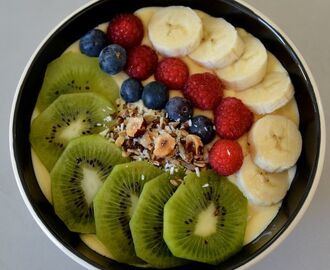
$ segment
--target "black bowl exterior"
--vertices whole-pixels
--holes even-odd
[[[129,269],[134,267],[119,264],[100,255],[91,250],[82,242],[77,234],[70,232],[55,214],[53,208],[48,202],[42,193],[37,182],[32,165],[29,138],[31,117],[43,79],[47,64],[62,54],[65,49],[89,30],[101,23],[111,20],[114,14],[122,12],[132,12],[139,8],[146,6],[156,6],[183,5],[202,10],[216,17],[222,17],[237,27],[242,27],[260,39],[268,50],[277,57],[289,73],[295,88],[295,93],[300,115],[300,129],[303,139],[303,148],[301,156],[297,164],[297,172],[290,190],[284,200],[278,215],[265,231],[254,241],[242,249],[238,254],[219,266],[212,266],[193,264],[179,269],[215,269],[220,270],[235,269],[247,263],[267,249],[289,226],[300,210],[312,186],[319,161],[321,138],[320,113],[312,83],[302,63],[295,52],[281,34],[274,29],[272,25],[256,14],[252,10],[237,2],[229,0],[179,0],[175,1],[163,0],[123,0],[119,1],[109,0],[102,0],[89,5],[64,22],[48,39],[36,54],[22,79],[13,112],[12,121],[12,148],[16,172],[19,178],[21,189],[32,208],[36,218],[40,220],[52,236],[69,251],[81,262],[85,261],[96,268],[113,270],[118,269]]]

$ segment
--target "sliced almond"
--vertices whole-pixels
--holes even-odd
[[[168,133],[164,133],[160,135],[155,139],[155,148],[153,152],[154,155],[161,158],[165,157],[171,154],[173,151],[175,147],[176,143],[175,139],[170,135]]]
[[[115,144],[118,146],[122,146],[125,140],[125,137],[121,136],[120,136],[116,139]]]
[[[150,132],[146,132],[141,138],[139,142],[144,148],[151,150],[153,147],[152,142],[153,144],[152,135]]]
[[[143,117],[130,117],[132,118],[128,118],[126,129],[126,133],[129,137],[133,137],[137,136],[142,135],[144,130],[145,130]]]
[[[192,152],[196,155],[201,154],[201,152],[203,148],[203,144],[199,136],[194,135],[190,134],[186,136],[186,139],[185,148],[187,152]]]

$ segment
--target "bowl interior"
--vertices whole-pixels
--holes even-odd
[[[277,216],[264,232],[252,243],[244,247],[241,252],[219,266],[203,266],[204,269],[233,269],[244,264],[259,254],[274,242],[293,220],[301,208],[313,182],[318,161],[320,141],[320,120],[316,100],[310,80],[302,64],[290,46],[284,39],[272,26],[246,7],[236,2],[229,0],[179,0],[175,1],[161,0],[123,0],[119,1],[103,0],[89,6],[61,25],[40,49],[29,68],[20,87],[13,118],[13,143],[14,155],[22,185],[29,201],[37,215],[47,228],[67,249],[96,267],[103,269],[127,269],[132,268],[117,263],[98,255],[83,244],[78,235],[69,231],[55,214],[53,208],[42,194],[35,177],[31,161],[29,135],[31,117],[43,79],[44,74],[47,64],[59,56],[72,43],[78,39],[86,32],[99,24],[110,20],[114,14],[121,12],[129,12],[145,6],[183,5],[202,10],[214,16],[223,17],[235,26],[244,28],[260,39],[268,50],[274,54],[281,62],[289,73],[295,88],[295,95],[298,105],[300,116],[300,129],[303,139],[303,150],[297,165],[297,174]],[[201,268],[197,263],[185,268]]]

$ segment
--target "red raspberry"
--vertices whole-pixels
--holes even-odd
[[[220,137],[226,139],[233,139],[231,140],[237,139],[243,135],[243,134],[249,130],[253,122],[254,117],[252,112],[243,104],[241,100],[232,97],[224,98],[216,109],[214,114],[215,116],[215,124],[216,130]]]
[[[222,140],[220,139],[213,145],[209,153],[208,158],[210,164],[214,171],[216,171],[219,175],[226,176],[230,175],[238,171],[242,165],[243,161],[243,154],[242,149],[240,145],[237,141],[227,140]]]
[[[144,80],[150,77],[154,72],[157,66],[158,61],[158,57],[155,51],[149,47],[144,45],[136,47],[135,47],[130,50],[129,50],[127,59],[126,68],[125,67],[126,72],[129,76],[138,80]]]
[[[107,31],[108,38],[111,42],[122,46],[127,49],[136,46],[140,45],[144,35],[144,30],[143,25],[140,19],[136,16],[132,14],[128,14],[124,13],[125,14],[120,14],[114,17],[110,22],[108,26]]]
[[[191,75],[188,79],[184,87],[183,92],[185,97],[187,98],[197,107],[204,110],[214,109],[220,102],[223,96],[223,86],[219,78],[213,74],[207,72],[205,73],[200,73]]]
[[[155,79],[163,83],[170,89],[183,89],[184,85],[187,80],[189,75],[189,71],[187,66],[181,59],[177,58],[163,58],[165,59],[161,60],[157,67],[155,75]]]

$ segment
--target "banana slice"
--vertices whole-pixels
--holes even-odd
[[[203,27],[203,35],[201,43],[197,49],[192,52],[189,56],[194,60],[204,66],[208,68],[223,68],[231,64],[239,58],[242,54],[244,50],[244,44],[233,25],[232,25],[225,20],[221,18],[215,18],[206,14],[206,13],[200,11],[196,11],[202,21]]]
[[[230,65],[222,69],[217,69],[216,72],[217,74],[222,80],[225,83],[226,87],[238,91],[243,90],[251,87],[261,82],[265,75],[267,70],[267,53],[265,48],[263,44],[256,38],[239,27],[237,30],[240,38],[242,39],[245,45],[245,50],[242,55],[237,61]]]
[[[254,163],[267,172],[281,172],[295,165],[300,155],[302,147],[302,140],[301,135],[295,123],[286,117],[278,115],[266,115],[253,124],[248,136],[248,141],[250,146],[250,150]]]
[[[140,18],[144,27],[144,37],[142,41],[142,45],[152,46],[150,39],[149,41],[148,32],[148,28],[149,22],[151,18],[155,13],[161,9],[161,7],[147,7],[136,10],[134,13],[138,18]]]
[[[299,127],[300,118],[297,104],[295,98],[293,97],[287,104],[271,113],[271,115],[279,115],[284,116],[290,119],[291,120]],[[261,119],[264,115],[255,114],[255,120]]]
[[[181,6],[170,6],[161,9],[155,13],[149,21],[148,30],[149,38],[152,44],[157,51],[166,56],[176,57],[177,56],[183,56],[189,54],[199,46],[202,36],[202,22],[198,15],[190,8]]]
[[[267,73],[261,83],[245,90],[237,93],[237,97],[243,101],[252,111],[258,114],[265,114],[270,113],[280,108],[289,102],[292,98],[294,94],[294,89],[289,76],[286,71],[284,72],[277,67],[283,67],[280,63],[275,61],[273,56],[269,56],[270,61],[268,61]],[[279,72],[276,70],[281,70]]]
[[[287,71],[286,70],[280,62],[272,53],[268,52],[267,53],[268,57],[267,68],[267,73],[274,72],[286,73],[287,75]]]
[[[248,199],[252,203],[257,205],[266,206],[274,205],[282,200],[290,186],[292,175],[288,170],[278,173],[269,173],[263,170],[256,166],[248,154],[244,159],[243,164],[237,174],[237,183],[239,187],[243,193]]]

